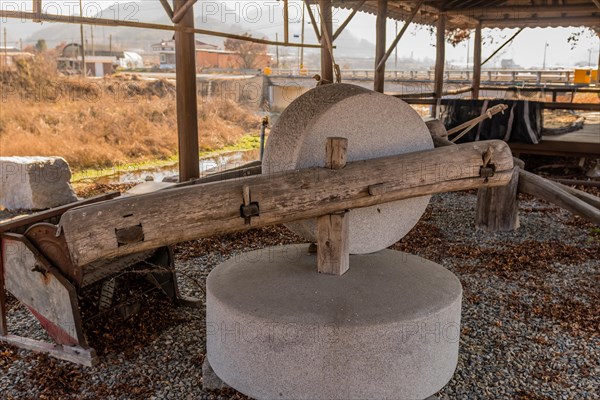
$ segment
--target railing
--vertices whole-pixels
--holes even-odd
[[[574,74],[574,70],[531,70],[517,69],[513,70],[497,69],[487,69],[482,72],[482,80],[487,80],[487,82],[519,82],[536,83],[538,84],[551,82],[556,83],[569,83]],[[386,70],[385,74],[385,78],[389,80],[412,81],[433,81],[434,77],[434,70]],[[318,69],[307,69],[291,68],[283,69],[273,69],[270,75],[274,77],[311,77],[322,72]],[[449,69],[445,71],[444,78],[447,81],[462,81],[466,82],[472,79],[473,70],[461,69]],[[342,79],[373,79],[374,75],[374,70],[342,70]]]

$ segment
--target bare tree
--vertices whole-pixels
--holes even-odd
[[[239,68],[245,69],[249,69],[261,67],[260,63],[264,58],[267,53],[267,45],[243,40],[231,39],[227,39],[224,43],[224,49],[235,52],[239,61]],[[250,38],[253,36],[248,33],[241,35]]]

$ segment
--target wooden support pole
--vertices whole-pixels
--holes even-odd
[[[512,174],[513,162],[512,153],[506,142],[496,140],[478,142],[349,163],[342,169],[312,168],[250,177],[203,185],[194,185],[123,198],[71,210],[62,216],[60,223],[74,265],[83,266],[97,260],[123,256],[180,242],[213,235],[313,218],[349,209],[360,208],[408,198],[458,190],[465,190],[487,186],[502,186],[508,182]],[[242,202],[241,194],[245,185],[251,189],[252,201],[258,203],[260,214],[252,218],[251,226],[246,224],[240,209]],[[141,225],[144,235],[143,241],[119,246],[115,230]],[[487,179],[481,176],[482,154],[493,148],[492,163],[495,167],[494,175]],[[379,190],[368,190],[376,185]]]
[[[173,10],[168,0],[160,0],[160,2],[170,19],[172,19],[174,16]]]
[[[319,0],[319,2],[321,13],[321,43],[322,47],[321,52],[321,77],[324,82],[334,82],[333,62],[328,42],[327,37],[331,38],[333,29],[332,16],[332,4],[331,0]]]
[[[435,99],[436,100],[443,98],[444,79],[445,57],[445,47],[446,41],[445,37],[446,15],[440,14],[437,21],[436,40],[436,54],[435,77],[434,85]],[[433,107],[433,117],[436,113],[436,107]]]
[[[345,210],[340,212],[321,216],[317,218],[317,262],[318,272],[321,273],[342,276],[349,268],[349,219],[348,212]],[[348,142],[347,138],[333,137],[329,137],[326,143],[326,168],[334,170],[340,170],[346,166],[347,157],[346,157]]]
[[[288,0],[284,0],[283,2],[284,12],[284,41],[286,44],[289,43],[289,7]]]
[[[381,61],[384,59],[386,51],[386,36],[387,14],[387,7],[388,3],[387,0],[378,0],[378,7],[376,25],[376,49],[375,62],[374,85],[374,91],[382,93],[384,92],[385,80],[385,63],[380,66]]]
[[[472,97],[474,99],[479,99],[481,82],[482,60],[482,27],[481,23],[478,23],[475,30],[474,56],[473,65],[473,74]]]
[[[515,230],[519,228],[518,203],[518,197],[519,167],[515,167],[509,183],[505,186],[489,188],[482,188],[478,189],[477,199],[476,222],[476,227],[485,231],[492,232],[505,232]]]
[[[199,177],[199,151],[198,136],[196,64],[196,49],[194,33],[178,30],[175,34],[176,59],[177,116],[179,148],[179,179],[181,183]],[[183,28],[194,28],[194,16],[193,7],[189,9],[176,26]],[[176,13],[186,5],[186,0],[174,0]]]

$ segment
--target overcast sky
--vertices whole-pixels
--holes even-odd
[[[571,66],[578,62],[591,60],[591,65],[597,65],[600,42],[597,35],[584,35],[574,50],[566,39],[579,28],[557,28],[541,29],[537,28],[524,30],[504,51],[502,58],[510,58],[523,67],[542,67],[545,43],[548,43],[546,62],[548,67],[561,66]],[[196,16],[207,14],[230,23],[235,23],[236,18],[235,13],[241,14],[245,21],[254,23],[257,29],[274,39],[276,32],[284,33],[281,15],[282,6],[276,1],[242,1],[222,0],[218,1],[202,0],[195,5]],[[412,56],[418,59],[435,58],[435,38],[426,27],[411,26],[399,44],[399,56]],[[359,12],[347,29],[356,36],[375,42],[375,16]],[[59,12],[66,15],[74,11],[78,14],[78,0],[44,0],[45,12]],[[507,38],[516,30],[486,30],[483,37],[494,41],[484,46],[483,55],[484,59]],[[84,8],[84,15],[92,15],[117,3],[131,3],[131,0],[83,0]],[[447,58],[458,63],[464,63],[468,52],[472,58],[473,46],[472,40],[467,51],[468,42],[462,43],[455,47],[447,45]],[[301,5],[297,0],[291,0],[290,18],[297,21],[291,24],[290,30],[292,35],[299,34],[301,29],[300,16]],[[21,21],[9,20],[0,23],[8,29],[9,42],[18,40],[15,35],[24,36],[23,32],[15,28]],[[2,9],[31,8],[31,1],[17,0],[0,0]],[[341,23],[350,12],[338,9],[334,15],[334,23]],[[388,23],[388,44],[392,41],[395,35],[395,24],[391,19]],[[312,28],[306,26],[306,43],[312,43],[316,41]],[[257,4],[271,11],[258,17],[255,12]],[[143,0],[140,4],[151,1],[156,4],[159,0]],[[131,8],[132,19],[135,19],[135,8]],[[114,13],[102,17],[115,18]],[[121,13],[120,19],[130,17]],[[36,24],[31,30],[41,26]],[[296,37],[290,40],[300,41]],[[400,21],[399,28],[403,27]]]

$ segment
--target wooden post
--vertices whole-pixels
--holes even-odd
[[[492,232],[503,232],[515,230],[519,228],[518,205],[518,201],[519,167],[515,165],[510,182],[505,186],[478,189],[477,199],[476,222],[476,227],[485,231]]]
[[[33,13],[39,16],[42,12],[42,0],[33,0]],[[35,18],[34,17],[33,22],[37,22],[40,23],[43,21],[39,18]]]
[[[385,77],[385,64],[379,66],[380,62],[384,59],[386,51],[386,35],[387,13],[387,0],[378,0],[378,8],[376,24],[376,50],[375,63],[374,86],[374,90],[381,93],[384,93]]]
[[[179,155],[179,180],[182,182],[199,177],[199,156],[196,83],[196,58],[195,37],[194,33],[177,30],[175,34],[176,60],[177,119],[178,123]],[[175,26],[179,28],[194,28],[194,15],[192,7]],[[185,5],[186,0],[174,0],[175,12]]]
[[[317,260],[318,272],[328,274],[342,276],[349,268],[349,220],[347,211],[343,211],[337,213],[324,215],[317,218]],[[337,170],[344,168],[347,162],[346,157],[348,140],[344,138],[336,137],[331,137],[327,139],[326,148],[326,168]]]
[[[4,336],[8,335],[8,330],[6,316],[7,311],[6,302],[6,296],[4,280],[3,257],[0,249],[0,336]],[[1,238],[0,240],[0,247],[1,245]]]
[[[435,99],[441,99],[443,95],[444,79],[445,55],[445,37],[446,15],[440,13],[438,17],[436,37],[436,55],[435,78],[434,85]],[[432,116],[436,116],[436,105],[432,109]]]
[[[331,0],[319,0],[319,4],[321,12],[321,56],[321,77],[324,82],[334,82],[333,67],[333,62],[327,40],[327,31],[330,38],[332,37],[333,30],[332,15],[332,4]]]
[[[284,10],[284,41],[286,44],[289,43],[289,7],[288,0],[284,0],[283,2]]]
[[[473,69],[473,74],[472,99],[479,99],[480,87],[481,83],[482,59],[482,26],[481,22],[478,22],[476,27],[475,34],[474,52]]]

